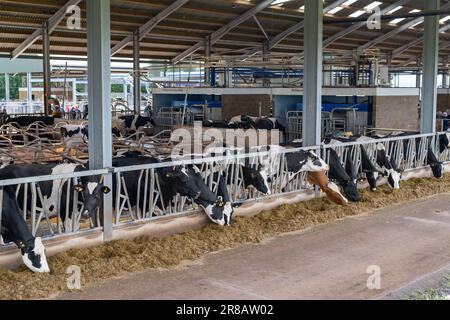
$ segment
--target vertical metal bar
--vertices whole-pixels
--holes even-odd
[[[3,240],[1,232],[2,226],[2,221],[3,205],[3,196],[4,188],[2,187],[0,187],[0,241],[1,239],[0,244],[2,244]]]
[[[29,108],[25,110],[25,113],[31,112],[32,102],[33,99],[32,98],[33,93],[32,92],[32,75],[29,71],[29,73],[27,73],[27,108]]]
[[[42,37],[43,53],[43,75],[44,97],[44,114],[50,114],[49,108],[49,102],[51,95],[51,77],[50,54],[50,40],[48,28],[48,21],[46,20],[43,24],[43,33]]]
[[[210,35],[207,35],[205,38],[204,42],[205,44],[204,50],[205,56],[205,64],[208,65],[210,61],[211,49],[211,40]],[[204,71],[204,81],[206,86],[210,86],[211,84],[211,70],[210,68],[205,66]]]
[[[421,133],[431,133],[436,131],[436,126],[437,94],[438,55],[439,47],[439,23],[440,15],[428,16],[424,18],[423,62],[422,98],[421,111]],[[440,0],[428,0],[424,2],[425,10],[439,10],[440,6]]]
[[[140,114],[141,93],[140,70],[140,48],[139,31],[140,30],[136,29],[133,34],[133,67],[134,93],[133,98],[134,96],[134,114]]]
[[[5,73],[5,98],[6,102],[9,102],[10,100],[10,81],[9,74],[7,73]]]
[[[89,122],[89,159],[90,169],[112,168],[112,147],[110,97],[111,92],[110,47],[110,0],[97,0],[95,1],[86,1],[87,21],[87,42],[88,64],[88,78]],[[104,241],[110,241],[113,237],[113,218],[112,193],[104,195],[103,208],[103,231]],[[105,176],[104,184],[112,189],[112,172]]]
[[[304,76],[303,124],[303,146],[315,146],[320,145],[321,139],[321,110],[322,88],[322,68],[323,10],[323,2],[315,0],[305,0],[304,55]]]

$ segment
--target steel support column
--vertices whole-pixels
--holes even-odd
[[[43,23],[42,37],[43,53],[43,72],[44,102],[44,113],[51,114],[51,111],[49,107],[49,102],[51,95],[51,77],[50,54],[50,41],[48,25],[48,20]]]
[[[9,102],[10,100],[10,81],[9,74],[7,73],[5,73],[5,98],[6,102]]]
[[[205,46],[204,50],[205,56],[205,63],[208,65],[210,63],[211,49],[211,40],[210,35],[207,35],[205,38]],[[211,85],[211,68],[207,67],[205,67],[204,70],[204,82],[207,86]]]
[[[422,93],[421,116],[421,133],[430,133],[435,132],[436,126],[437,94],[438,53],[439,49],[439,16],[426,16],[424,22],[424,32],[423,53],[422,62],[423,68]],[[428,0],[424,2],[425,10],[439,10],[440,6],[440,0]]]
[[[141,103],[141,93],[140,70],[140,49],[139,30],[135,30],[133,36],[133,68],[134,72],[133,75],[133,80],[134,87],[133,91],[134,111],[135,114],[139,114],[141,110],[140,111]]]
[[[32,98],[33,95],[32,90],[32,75],[31,73],[27,73],[27,108],[25,112],[25,113],[32,112],[31,108],[32,106],[33,99]]]
[[[304,49],[304,67],[303,114],[303,146],[312,146],[319,145],[321,141],[321,122],[322,78],[322,60],[323,18],[323,2],[314,0],[305,0],[305,6]]]
[[[420,88],[421,86],[421,73],[422,75],[421,68],[421,58],[419,57],[417,57],[416,62],[417,66],[416,81],[416,88]]]
[[[263,55],[262,56],[263,58],[263,62],[269,62],[269,45],[268,41],[266,41],[263,43],[263,47],[262,51]],[[270,79],[266,78],[264,78],[263,81],[263,87],[270,87],[270,83],[271,85]]]
[[[87,22],[88,76],[88,95],[89,107],[88,111],[89,119],[89,159],[90,169],[110,168],[112,165],[112,146],[111,123],[111,101],[110,97],[111,93],[110,42],[110,0],[86,0]],[[104,240],[107,241],[112,239],[112,223],[113,219],[112,200],[112,193],[104,196],[103,206],[102,210],[103,216]],[[112,188],[112,173],[105,177],[104,184]]]

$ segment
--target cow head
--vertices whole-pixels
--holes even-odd
[[[365,173],[367,181],[369,184],[371,192],[373,192],[377,191],[377,184],[378,176],[378,172],[370,171],[372,172],[367,172]]]
[[[329,180],[324,170],[321,172],[308,172],[307,179],[310,184],[316,185],[320,187],[327,196],[328,199],[334,203],[341,205],[345,205],[349,202],[341,193],[338,186],[334,183],[329,181]]]
[[[353,179],[349,179],[343,186],[342,185],[344,193],[350,201],[357,202],[361,201],[361,196],[357,188],[357,181]]]
[[[138,116],[135,123],[136,130],[141,127],[143,127],[147,125],[150,125],[155,126],[156,124],[152,117],[148,117]]]
[[[443,178],[444,174],[444,166],[442,162],[441,162],[434,164],[430,165],[432,172],[434,177],[439,179]]]
[[[401,172],[396,169],[396,165],[394,159],[393,159],[387,155],[385,147],[381,142],[377,146],[377,161],[378,165],[382,168],[383,175],[387,178],[388,184],[394,189],[400,189]]]
[[[429,164],[431,168],[434,177],[440,179],[438,178],[443,178],[444,172],[444,167],[443,163],[438,160],[431,147],[431,146],[428,147],[427,156],[427,164]]]
[[[444,133],[439,136],[439,143],[440,153],[444,152],[446,149],[450,149],[450,133]]]
[[[302,171],[314,172],[325,171],[329,170],[331,168],[323,160],[312,151],[311,150],[306,152],[304,150],[306,158],[306,160],[305,158],[304,163],[302,167]]]
[[[331,182],[330,182],[323,188],[322,188],[328,199],[329,199],[333,202],[339,205],[347,205],[348,201],[346,197],[340,192],[339,188],[335,183]]]
[[[266,195],[271,195],[271,191],[269,183],[271,183],[271,179],[268,175],[267,171],[262,169],[261,165],[256,169],[250,166],[245,165],[241,168],[243,169],[244,180],[246,187],[253,186],[257,190],[262,193]]]
[[[116,127],[112,128],[112,134],[116,136],[117,137],[121,137],[121,132],[119,128],[114,128]]]
[[[45,253],[45,248],[40,237],[37,238],[33,238],[31,241],[27,242],[20,241],[19,246],[21,253],[22,259],[25,265],[32,271],[36,273],[46,273],[50,272]]]
[[[75,191],[83,195],[83,199],[84,209],[82,213],[85,218],[91,218],[94,222],[95,220],[96,209],[100,206],[103,195],[111,192],[109,187],[105,186],[101,183],[95,182],[88,182],[83,184],[79,184],[74,187]]]
[[[400,185],[401,175],[400,173],[393,169],[385,169],[384,173],[385,177],[387,177],[388,184],[389,184],[391,188],[396,189],[400,189]]]

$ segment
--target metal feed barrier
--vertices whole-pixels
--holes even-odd
[[[357,109],[351,107],[347,108],[336,108],[329,112],[322,112],[322,118],[321,134],[323,140],[328,135],[337,132],[348,132],[348,131],[356,133],[357,125]],[[287,138],[289,142],[302,139],[303,116],[301,111],[290,111],[286,113],[287,134]],[[345,116],[338,116],[338,114],[344,112],[345,112]]]
[[[155,119],[157,131],[158,132],[169,130],[171,131],[176,126],[186,125],[189,126],[193,125],[196,120],[203,120],[198,118],[197,114],[193,112],[187,107],[185,113],[182,109],[175,111],[171,108],[161,108],[157,113]]]
[[[230,153],[223,157],[214,157],[178,160],[170,163],[162,163],[100,170],[50,176],[17,179],[0,181],[0,200],[3,196],[3,189],[8,186],[15,186],[16,193],[21,189],[25,195],[25,199],[20,205],[23,215],[34,235],[52,238],[67,234],[81,234],[92,227],[93,223],[82,218],[82,203],[78,201],[78,196],[72,188],[63,188],[64,183],[60,183],[57,206],[54,211],[49,209],[50,204],[42,195],[40,184],[45,181],[54,181],[66,182],[71,186],[76,185],[81,177],[101,176],[109,187],[114,179],[118,190],[116,198],[112,199],[113,215],[106,207],[102,222],[105,239],[111,239],[115,227],[135,223],[150,222],[166,216],[176,216],[199,208],[185,197],[176,196],[167,208],[160,204],[165,196],[161,191],[158,169],[178,165],[196,165],[208,187],[215,193],[218,189],[218,173],[224,174],[227,183],[227,187],[233,202],[240,203],[257,199],[262,200],[267,196],[245,188],[242,167],[245,160],[252,164],[259,164],[267,169],[272,179],[269,185],[273,196],[314,189],[307,182],[305,173],[301,173],[287,183],[291,177],[287,169],[287,155],[302,150],[313,150],[328,162],[330,149],[336,150],[343,165],[347,158],[351,157],[358,173],[362,176],[361,159],[361,145],[365,146],[371,160],[375,163],[376,149],[381,142],[385,147],[388,155],[394,157],[399,169],[407,171],[426,167],[428,145],[430,145],[440,160],[444,162],[450,162],[450,152],[439,153],[439,143],[438,134],[424,134],[348,143],[337,145],[324,145],[308,148],[283,149],[273,152],[255,152],[247,154],[237,153]],[[140,177],[132,183],[137,183],[139,192],[135,195],[130,194],[130,187],[126,183],[125,175],[134,172]],[[65,225],[56,213],[64,206],[66,210]],[[130,199],[133,195],[137,200],[138,206],[132,207]],[[66,192],[66,202],[61,203],[62,192]],[[31,205],[25,200],[31,197]],[[71,205],[70,199],[77,199]],[[0,221],[2,215],[0,207]]]

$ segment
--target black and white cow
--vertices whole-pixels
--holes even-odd
[[[50,116],[21,116],[15,117],[9,116],[5,119],[4,124],[11,123],[16,123],[21,127],[27,127],[36,122],[41,122],[45,124],[46,126],[50,126],[54,125],[55,121],[54,117]]]
[[[240,115],[234,117],[230,120],[228,124],[228,128],[256,129],[265,130],[278,130],[282,132],[286,131],[285,127],[279,122],[276,118],[264,117],[259,118],[246,115]]]
[[[254,121],[254,125],[255,129],[270,130],[278,130],[281,132],[285,132],[286,128],[275,118],[271,118],[267,117],[268,118],[258,118]]]
[[[263,154],[259,158],[259,162],[261,166],[260,171],[265,173],[266,179],[269,183],[273,180],[282,190],[286,188],[288,184],[298,176],[302,172],[320,172],[329,170],[329,166],[311,150],[301,150],[294,152],[286,152],[284,151],[290,147],[282,146],[270,145],[272,146],[261,146],[250,149],[250,153],[258,152]],[[278,156],[282,153],[285,153],[286,165],[287,173],[280,176],[278,174],[278,169],[281,165],[282,157]],[[268,153],[268,155],[264,155],[264,153]]]
[[[59,215],[64,222],[68,219],[72,219],[72,210],[74,201],[83,205],[84,208],[82,213],[85,218],[91,218],[94,226],[97,226],[96,211],[101,201],[100,192],[108,193],[109,189],[101,184],[96,183],[97,177],[85,177],[80,179],[80,185],[83,186],[83,191],[79,197],[74,198],[72,192],[69,192],[69,199],[67,199],[68,183],[66,179],[59,179],[48,181],[38,182],[42,195],[43,199],[37,198],[37,206],[47,209],[50,215]],[[48,164],[36,164],[8,165],[0,169],[0,180],[53,175],[87,171],[88,166],[84,166],[80,164],[66,163],[59,164],[52,163]],[[31,208],[32,197],[29,196],[24,200],[25,195],[22,187],[18,197],[19,203],[27,202],[27,207]],[[67,200],[69,201],[68,212],[67,209]]]
[[[444,164],[438,160],[431,147],[432,146],[428,146],[427,151],[427,163],[430,167],[432,171],[434,177],[439,179],[444,177]]]
[[[85,126],[81,128],[81,133],[82,133],[84,138],[87,139],[89,139],[89,127],[90,126],[86,125]],[[121,136],[121,133],[119,129],[114,127],[112,127],[111,130],[112,135],[118,138],[122,137]]]
[[[244,115],[240,115],[234,117],[229,120],[228,126],[229,128],[233,128],[246,129],[244,130],[250,129],[254,129],[255,127],[255,122],[257,119],[257,117],[255,117]]]
[[[350,157],[347,157],[345,168],[342,166],[341,162],[337,153],[334,149],[329,149],[329,164],[330,168],[329,173],[329,177],[331,181],[336,181],[339,186],[341,186],[346,196],[350,201],[357,202],[361,201],[361,197],[359,192],[357,188],[357,181],[356,172],[353,164],[351,161]]]
[[[440,134],[439,137],[439,148],[440,153],[443,153],[445,150],[450,149],[450,132],[445,132],[447,133]]]
[[[31,233],[20,211],[14,190],[10,187],[5,187],[3,190],[3,202],[1,203],[2,209],[0,231],[4,241],[7,243],[12,242],[16,244],[20,251],[23,263],[32,271],[36,273],[46,273],[50,272],[46,257],[44,246],[40,237],[35,238]]]
[[[377,189],[377,183],[378,177],[382,172],[381,170],[377,169],[375,165],[371,160],[368,153],[366,148],[364,145],[360,145],[361,155],[362,179],[366,179],[369,185],[372,192],[375,192]],[[357,141],[357,137],[340,137],[334,136],[328,138],[324,140],[324,144],[339,145],[344,143],[348,143]],[[355,178],[357,175],[356,169],[354,165],[351,161],[350,157],[347,157],[346,166],[345,170],[349,176]]]
[[[120,123],[120,127],[118,129],[123,132],[135,132],[139,130],[139,129],[148,125],[155,126],[156,124],[153,118],[151,117],[144,117],[140,115],[124,115],[126,116],[121,116],[113,119],[113,126],[114,128],[116,123]]]
[[[163,167],[156,170],[159,180],[159,184],[161,193],[157,205],[161,209],[167,208],[172,202],[175,195],[179,194],[186,197],[203,208],[208,217],[214,222],[220,225],[224,225],[231,222],[231,217],[224,217],[224,206],[221,206],[223,201],[218,201],[216,195],[209,190],[197,168],[191,165],[184,166],[175,166]],[[141,173],[140,171],[131,171],[122,173],[125,182],[131,207],[138,206],[142,209],[144,196],[145,185],[141,184],[139,189],[138,183]],[[113,160],[113,167],[125,167],[161,163],[158,159],[133,153],[127,153]],[[98,198],[104,190],[104,186],[96,182],[91,182],[87,185],[90,189],[88,194],[85,186],[78,186],[77,191],[84,192],[84,201],[85,205],[93,199],[93,205],[98,205],[94,198]],[[116,178],[113,181],[113,198],[117,196],[117,191]],[[140,200],[138,204],[138,194]]]
[[[393,158],[387,154],[386,149],[383,143],[377,143],[376,148],[376,163],[381,169],[382,174],[386,177],[389,185],[394,189],[400,189],[401,172],[396,166],[395,162]],[[364,136],[359,137],[355,141],[376,141],[376,139],[370,137]]]

